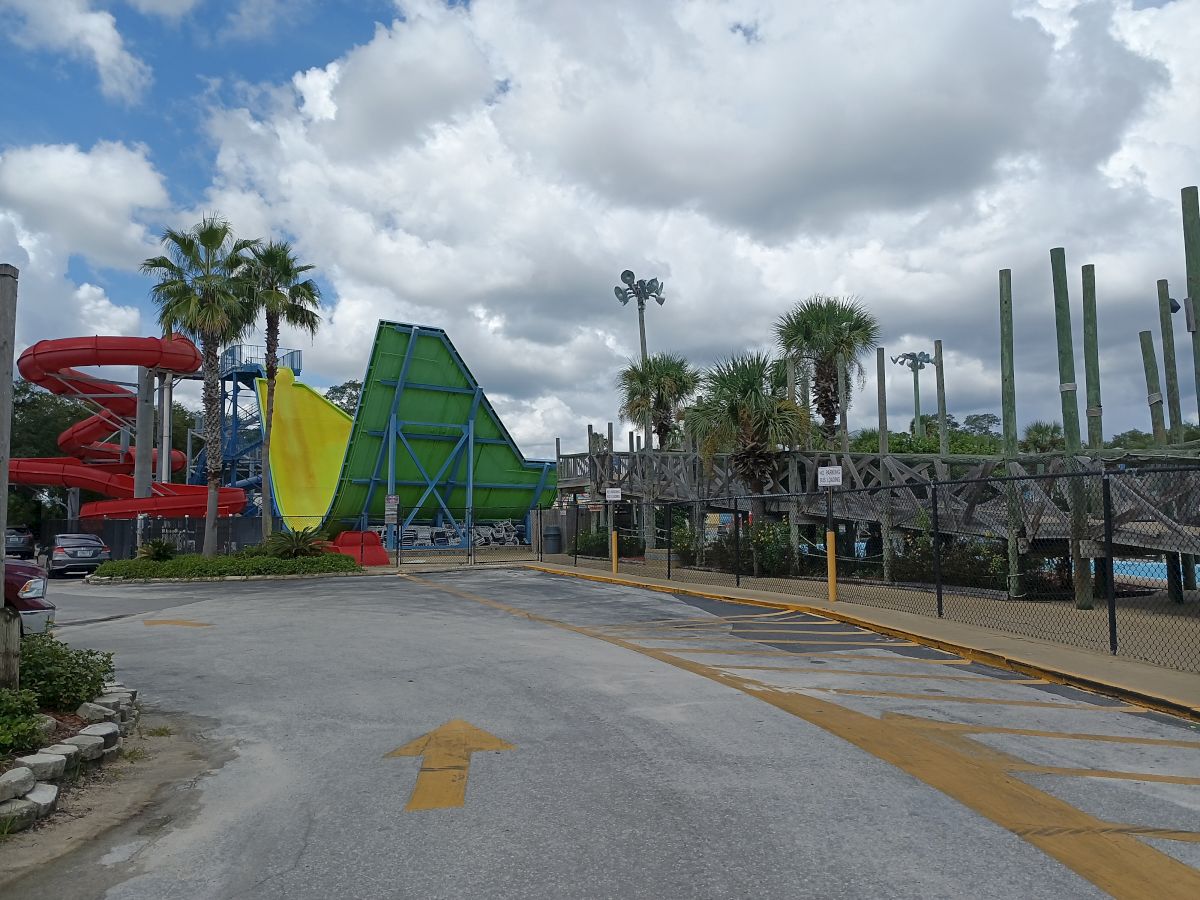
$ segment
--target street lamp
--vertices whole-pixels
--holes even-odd
[[[935,360],[925,351],[919,352],[908,352],[891,357],[891,361],[895,364],[910,368],[913,374],[914,390],[914,437],[920,439],[925,437],[925,429],[921,414],[919,383],[919,371]]]
[[[641,361],[643,373],[647,370],[648,358],[644,315],[647,301],[652,298],[661,306],[666,302],[662,290],[664,285],[655,277],[648,281],[636,278],[635,273],[627,269],[621,273],[620,278],[624,286],[614,286],[614,293],[623,307],[636,298],[638,308]],[[643,493],[644,499],[649,499],[648,492],[652,483],[649,467],[650,455],[652,451],[652,426],[650,410],[648,408],[645,419],[643,437],[647,463]],[[644,512],[644,537],[647,548],[655,545],[655,535],[652,513],[648,503]]]

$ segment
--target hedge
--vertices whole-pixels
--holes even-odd
[[[39,720],[37,696],[33,691],[25,690],[18,691],[6,688],[0,688],[0,754],[36,751],[44,742]]]
[[[73,713],[81,703],[91,700],[103,693],[104,684],[115,675],[112,654],[92,650],[71,648],[47,633],[27,635],[21,642],[21,687],[34,693],[40,707]]]
[[[180,556],[168,561],[138,560],[119,560],[102,563],[95,572],[96,577],[151,578],[176,578],[181,579],[207,577],[306,574],[359,571],[360,567],[352,557],[336,553],[329,553],[318,556],[284,559],[261,556],[220,556],[208,558],[197,555]]]

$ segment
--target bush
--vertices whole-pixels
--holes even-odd
[[[0,754],[16,752],[32,752],[42,747],[43,739],[38,714],[38,696],[31,690],[15,690],[4,688],[0,692]]]
[[[155,561],[165,561],[173,559],[177,554],[177,548],[174,543],[166,540],[150,540],[137,549],[136,557],[139,559]]]
[[[581,556],[608,558],[610,553],[610,533],[603,531],[594,531],[578,534],[576,544],[571,552],[576,552]],[[639,538],[632,536],[618,535],[618,555],[623,558],[634,558],[644,556],[645,550],[644,542]]]
[[[93,699],[103,692],[104,683],[114,675],[112,654],[90,650],[71,648],[49,634],[35,634],[24,637],[21,647],[21,681],[26,688],[35,694],[41,707],[72,713],[82,703]]]
[[[326,552],[316,527],[293,531],[280,531],[272,533],[263,546],[268,556],[282,559],[293,559],[319,556]]]
[[[207,558],[197,555],[187,555],[163,562],[144,560],[121,560],[102,563],[95,574],[100,577],[147,578],[188,578],[234,576],[310,574],[358,571],[360,567],[352,557],[335,553],[324,553],[319,556],[283,559],[259,555],[236,555]]]

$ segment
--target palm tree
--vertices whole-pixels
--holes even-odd
[[[219,352],[221,344],[238,339],[253,323],[253,310],[246,301],[240,283],[248,262],[247,253],[257,245],[256,241],[236,239],[230,223],[212,214],[187,230],[166,229],[161,239],[167,255],[145,259],[140,268],[143,273],[160,279],[151,289],[151,295],[159,309],[159,321],[166,335],[179,330],[200,342],[202,355],[204,424],[208,491],[203,552],[207,556],[215,555],[218,492],[222,467],[221,436],[221,405],[219,381]]]
[[[252,307],[265,313],[265,367],[267,387],[266,409],[263,424],[262,465],[262,524],[264,539],[271,535],[273,519],[272,485],[270,475],[270,454],[275,388],[278,365],[279,334],[281,323],[315,336],[320,323],[319,313],[320,291],[315,281],[303,277],[313,266],[299,264],[287,242],[273,241],[255,248],[245,278]]]
[[[1020,448],[1023,452],[1036,453],[1047,453],[1066,450],[1064,431],[1060,423],[1048,421],[1036,420],[1027,424],[1020,442]]]
[[[787,398],[783,367],[763,352],[747,352],[718,362],[702,376],[699,399],[686,413],[685,430],[698,441],[702,457],[709,461],[718,452],[729,453],[732,470],[749,488],[752,494],[751,508],[754,521],[763,522],[766,505],[761,497],[775,472],[778,447],[801,442],[808,428],[808,414]],[[755,573],[759,570],[757,550],[751,542]]]
[[[780,317],[774,327],[779,346],[785,354],[810,373],[812,379],[814,404],[823,421],[823,429],[828,437],[834,434],[840,409],[837,386],[837,360],[840,355],[845,359],[848,373],[862,377],[861,357],[877,346],[880,336],[880,326],[875,317],[855,297],[837,297],[814,294]]]
[[[642,423],[649,417],[653,431],[657,436],[659,450],[667,449],[667,441],[682,405],[695,393],[700,381],[700,373],[681,355],[666,353],[658,353],[648,357],[644,365],[633,360],[617,375],[617,387],[621,397],[619,415],[629,422]]]

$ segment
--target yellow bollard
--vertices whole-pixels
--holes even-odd
[[[611,544],[610,551],[612,574],[614,575],[618,574],[618,532],[614,528],[611,533]]]
[[[837,602],[837,573],[836,550],[836,536],[833,530],[826,530],[828,599],[831,604]]]

